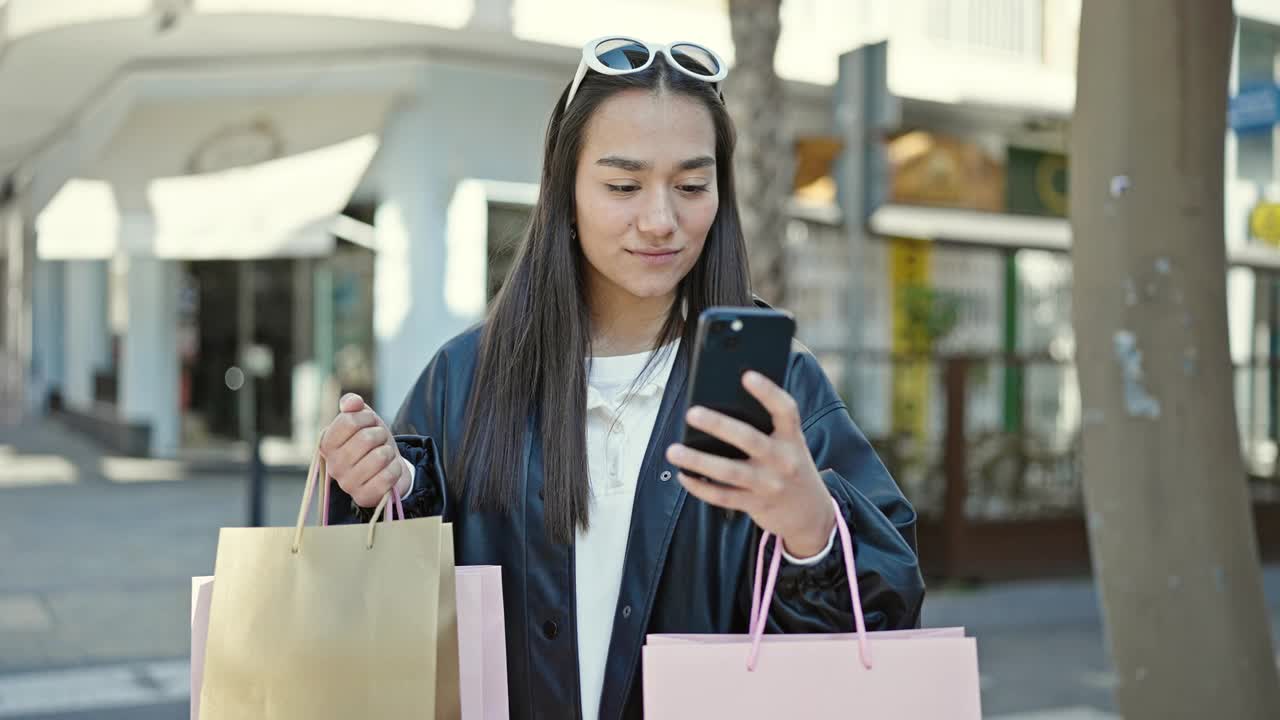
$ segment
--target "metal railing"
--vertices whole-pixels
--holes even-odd
[[[1026,520],[1080,514],[1083,506],[1082,461],[1080,451],[1080,405],[1073,363],[1043,355],[972,354],[954,355],[909,355],[865,352],[857,357],[857,369],[845,374],[842,388],[847,398],[860,392],[856,378],[875,377],[892,387],[894,373],[923,364],[928,380],[926,422],[911,431],[894,417],[858,418],[858,402],[849,403],[883,462],[923,517],[943,518],[955,512],[972,521]],[[1254,502],[1280,502],[1280,359],[1261,359],[1235,365],[1236,403],[1242,453]],[[892,400],[880,405],[892,416]],[[1012,386],[1015,399],[1007,399]]]
[[[927,387],[914,389],[929,407],[914,410],[925,419],[911,427],[900,418],[860,419],[883,462],[923,516],[941,516],[954,511],[976,519],[1024,519],[1080,512],[1081,480],[1079,457],[1079,416],[1073,365],[1045,356],[991,354],[913,355],[863,353],[857,362],[861,376],[878,366],[880,378],[889,378],[914,366],[914,376],[927,378]],[[846,384],[846,395],[857,393],[852,376]],[[893,415],[899,398],[890,398],[888,412]]]

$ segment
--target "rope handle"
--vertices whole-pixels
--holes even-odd
[[[328,526],[329,520],[328,508],[329,504],[331,480],[328,476],[326,462],[317,449],[312,458],[307,477],[296,523],[294,536],[291,548],[292,554],[300,553],[303,531],[309,516],[310,508],[316,486],[320,485],[320,527]],[[366,545],[367,549],[373,547],[375,530],[383,512],[390,502],[389,518],[404,520],[405,514],[401,499],[394,486],[383,497],[375,509],[369,524]]]
[[[764,531],[759,543],[753,591],[750,624],[751,647],[747,662],[748,671],[755,671],[761,643],[767,623],[768,614],[782,558],[781,551],[782,540],[778,539],[775,545],[763,593],[761,591],[761,579],[764,569],[764,561],[767,543],[774,534]],[[859,646],[860,658],[865,668],[872,668],[871,656],[857,582],[857,577],[850,531],[838,504],[833,498],[838,533],[840,537]]]

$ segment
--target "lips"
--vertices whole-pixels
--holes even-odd
[[[656,250],[652,249],[646,250],[628,250],[627,252],[635,257],[645,264],[652,266],[661,266],[674,261],[682,250],[674,248]]]

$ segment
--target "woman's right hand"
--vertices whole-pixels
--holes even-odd
[[[338,416],[325,428],[320,444],[320,453],[326,462],[328,475],[361,507],[375,507],[392,488],[402,497],[412,484],[412,472],[408,463],[401,456],[389,427],[357,394],[347,394],[340,399]]]

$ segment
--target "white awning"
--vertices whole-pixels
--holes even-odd
[[[155,252],[160,257],[179,259],[239,259],[322,256],[331,253],[335,241],[327,226],[344,209],[378,147],[378,138],[371,134],[321,149],[255,165],[212,174],[160,179],[149,184],[148,195],[156,223]]]
[[[1271,273],[1280,273],[1280,249],[1258,243],[1250,243],[1240,247],[1228,250],[1228,264],[1233,266],[1244,267],[1259,271]]]
[[[154,223],[153,254],[159,258],[191,260],[232,260],[277,257],[313,257],[331,254],[335,244],[335,223],[340,231],[345,226],[337,219],[365,172],[377,148],[378,138],[370,134],[314,151],[224,172],[157,179],[149,184],[147,194]],[[77,179],[67,183],[37,218],[37,253],[43,259],[105,259],[115,254],[120,244],[120,213],[110,186],[102,181]]]
[[[73,179],[65,183],[37,218],[35,224],[37,236],[37,257],[46,260],[99,260],[114,256],[119,237],[120,215],[110,183],[101,180]]]
[[[1065,252],[1069,250],[1071,241],[1070,223],[1066,219],[1025,216],[967,210],[899,205],[885,205],[875,210],[868,221],[871,231],[881,236],[924,239],[999,248],[1038,249]]]
[[[972,245],[976,247],[1048,250],[1058,252],[1070,252],[1073,231],[1067,219],[1031,217],[973,211],[898,205],[885,205],[874,211],[869,221],[870,230],[877,235],[930,240]],[[1250,242],[1244,246],[1227,249],[1227,265],[1280,274],[1280,249]]]

